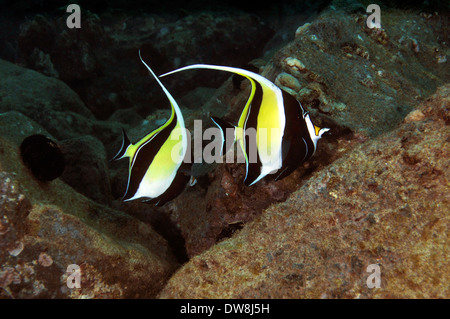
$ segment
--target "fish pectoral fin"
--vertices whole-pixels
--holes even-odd
[[[288,176],[293,172],[307,159],[308,151],[308,147],[303,137],[299,136],[295,136],[291,141],[290,146],[290,151],[286,154],[286,158],[283,159],[283,166],[280,172],[274,180],[278,181]]]
[[[280,173],[276,176],[275,181],[278,181],[282,179],[288,175],[292,172],[292,168],[288,166],[287,166],[283,168]]]
[[[197,179],[193,176],[192,175],[189,181],[189,186],[191,186],[191,187],[195,185],[197,183]]]
[[[142,200],[142,203],[150,204],[154,204],[155,206],[159,206],[160,200],[159,198],[151,198],[153,199],[148,199]]]
[[[126,153],[128,148],[131,144],[130,140],[129,139],[126,134],[125,130],[122,127],[122,145],[119,151],[118,152],[110,161],[121,159],[127,156]]]
[[[291,148],[292,143],[290,138],[283,137],[282,142],[282,161],[283,161],[287,158]]]
[[[178,172],[185,175],[186,176],[193,176],[192,165],[193,164],[189,163],[182,162],[181,166],[179,167]]]

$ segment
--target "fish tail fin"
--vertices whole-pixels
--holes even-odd
[[[120,149],[117,154],[113,157],[111,161],[121,159],[125,157],[128,157],[127,151],[131,143],[129,139],[126,134],[125,130],[123,128],[122,131],[122,145]]]
[[[230,123],[220,118],[212,116],[211,119],[221,132],[222,142],[221,156],[227,153],[228,151],[233,145],[236,139],[236,128]]]

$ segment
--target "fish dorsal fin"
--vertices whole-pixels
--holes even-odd
[[[248,156],[246,152],[246,148],[244,136],[244,128],[248,115],[250,108],[252,102],[256,91],[256,87],[255,80],[263,83],[267,86],[273,85],[272,83],[260,75],[250,71],[238,68],[224,66],[204,64],[196,64],[187,66],[168,72],[159,76],[162,77],[186,70],[201,69],[208,69],[224,71],[233,73],[242,76],[246,78],[250,81],[251,85],[251,91],[248,99],[241,114],[239,119],[238,124],[235,130],[235,141],[237,141],[243,153],[246,163],[247,169],[248,171]],[[227,151],[222,147],[223,155]],[[220,127],[221,126],[216,123]],[[223,145],[227,145],[226,143]]]
[[[141,54],[139,49],[139,56],[141,61],[146,67],[158,83],[162,89],[169,100],[173,111],[175,112],[178,119],[178,120],[182,126],[183,130],[185,128],[184,123],[184,119],[181,111],[177,103],[173,97],[170,93],[165,87],[153,71],[142,58]]]
[[[232,67],[215,65],[203,64],[196,64],[184,67],[168,72],[159,76],[162,77],[186,70],[199,69],[206,69],[219,70],[233,73],[244,77],[248,79],[251,83],[251,92],[246,104],[241,114],[238,124],[239,127],[243,127],[252,101],[255,93],[256,88],[255,81],[259,82],[263,87],[267,87],[271,90],[279,90],[274,84],[262,76],[256,73],[246,70],[238,68]]]

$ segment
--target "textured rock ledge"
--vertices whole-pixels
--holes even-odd
[[[37,182],[23,165],[17,153],[17,148],[0,137],[0,292],[0,298],[150,298],[155,296],[178,265],[166,241],[162,238],[149,226],[125,214],[94,202],[81,195],[58,179],[47,184]],[[71,289],[67,287],[67,267],[73,263],[81,267],[81,289]]]
[[[207,251],[193,258],[174,275],[159,295],[160,298],[436,298],[449,298],[450,279],[448,273],[448,239],[450,200],[448,189],[450,174],[449,123],[450,85],[441,88],[419,108],[409,114],[397,129],[359,146],[326,168],[317,172],[285,202],[271,206],[231,238],[217,244]],[[381,288],[368,289],[366,283],[369,274],[366,269],[369,264],[378,264],[381,268]]]

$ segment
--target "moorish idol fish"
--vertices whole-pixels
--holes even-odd
[[[123,131],[123,140],[121,148],[113,159],[129,158],[129,171],[127,188],[123,200],[127,201],[142,198],[146,198],[145,202],[154,203],[159,206],[179,195],[183,190],[190,178],[184,171],[186,170],[183,161],[188,145],[187,136],[183,116],[179,107],[176,101],[164,86],[151,69],[143,60],[139,51],[139,56],[142,62],[156,80],[166,95],[171,105],[171,116],[163,125],[147,135],[135,144],[131,144],[124,130]]]
[[[196,69],[211,69],[225,71],[237,74],[246,78],[251,82],[251,93],[242,112],[234,133],[234,141],[238,142],[244,154],[246,165],[246,176],[243,184],[248,186],[253,185],[267,175],[276,173],[276,180],[280,180],[294,171],[299,165],[307,160],[314,154],[317,147],[317,142],[328,129],[315,126],[312,122],[309,114],[293,96],[282,90],[269,80],[260,75],[247,70],[232,67],[201,64],[196,64],[177,69],[159,76],[161,77],[185,70]],[[215,124],[220,128],[223,145],[222,149],[223,155],[232,143],[227,142],[225,131],[234,126],[221,119],[212,117]],[[254,145],[258,156],[250,157]],[[247,133],[252,129],[257,132],[252,136]]]

